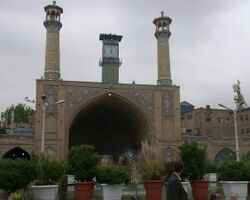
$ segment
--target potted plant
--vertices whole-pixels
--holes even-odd
[[[242,199],[246,199],[247,195],[247,185],[250,179],[250,161],[241,160],[243,161],[228,160],[230,161],[225,161],[220,164],[218,168],[218,172],[219,180],[221,180],[223,187],[224,194],[226,198],[229,198],[232,192],[236,192]]]
[[[33,162],[30,161],[25,159],[14,159],[16,160],[8,159],[4,159],[0,160],[0,188],[6,191],[7,191],[7,195],[8,195],[20,189],[25,188],[34,180],[37,172],[36,167]]]
[[[51,158],[47,155],[41,154],[37,158],[33,160],[36,164],[38,173],[37,174],[35,182],[34,180],[34,185],[31,186],[35,199],[46,200],[55,200],[57,199],[58,189],[58,184],[59,180],[65,173],[65,165],[61,161]]]
[[[153,199],[156,200],[161,200],[162,198],[162,190],[164,182],[164,176],[166,176],[165,164],[161,149],[159,144],[150,144],[150,143],[146,141],[141,143],[141,152],[140,157],[139,164],[138,168],[144,182],[144,186],[146,193],[146,199],[149,200]]]
[[[101,183],[101,188],[103,199],[104,200],[117,199],[121,199],[122,195],[122,184],[126,184],[129,182],[130,178],[130,171],[128,167],[123,165],[115,164],[116,165],[99,166],[97,169],[97,173],[96,180],[100,185]]]
[[[206,162],[205,169],[206,173],[205,176],[206,178],[209,182],[209,186],[210,188],[214,188],[218,185],[216,184],[217,182],[217,175],[216,170],[217,172],[217,167],[218,163],[214,162],[216,161],[209,160]]]
[[[93,178],[96,176],[97,170],[97,166],[99,162],[99,157],[96,152],[94,146],[90,145],[81,145],[79,146],[75,146],[70,149],[68,157],[68,164],[71,170],[75,177],[76,182],[75,185],[75,194],[76,200],[91,200],[93,192],[94,186]]]
[[[193,141],[187,142],[189,141],[185,141],[179,148],[180,152],[179,150],[180,157],[184,163],[184,165],[188,167],[190,171],[190,182],[192,187],[192,191],[193,199],[196,200],[204,200],[208,198],[208,181],[204,179],[204,176],[206,171],[205,164],[206,166],[207,157],[207,153],[205,148],[199,148],[197,142]]]

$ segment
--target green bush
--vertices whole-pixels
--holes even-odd
[[[5,190],[9,192],[13,192],[19,189],[25,188],[28,184],[34,180],[37,174],[37,170],[35,164],[29,160],[19,159],[11,160],[13,159],[3,159],[1,160],[0,161],[0,188]]]
[[[219,179],[225,181],[249,181],[250,179],[250,161],[224,161],[219,165],[218,170],[217,169]]]
[[[40,156],[37,161],[37,169],[38,173],[37,175],[35,184],[38,185],[45,185],[54,184],[58,183],[59,179],[65,174],[65,166],[62,161],[56,160],[51,158],[47,155],[40,155]]]
[[[94,146],[90,145],[81,145],[79,146],[75,146],[70,149],[68,157],[68,163],[69,167],[75,176],[76,181],[92,181],[95,176],[96,176],[97,170],[97,166],[99,162],[100,159],[95,150]]]
[[[250,161],[250,151],[247,152],[241,156],[241,160]]]
[[[9,200],[22,200],[23,198],[21,193],[17,192],[12,192],[14,193],[11,193],[8,199]]]
[[[97,173],[96,178],[98,183],[104,183],[112,185],[113,184],[119,184],[123,183],[127,184],[129,182],[130,178],[130,171],[128,167],[120,165],[110,165],[108,166],[99,166],[97,169]]]
[[[212,160],[208,161],[207,161],[205,165],[205,172],[208,173],[216,173],[217,169],[217,165],[219,164],[214,161],[210,161]]]
[[[180,152],[179,153],[182,160],[185,166],[189,168],[190,172],[190,179],[203,179],[206,172],[206,168],[205,167],[207,160],[207,153],[205,148],[199,148],[197,142],[193,141],[187,142],[186,140],[179,148]]]

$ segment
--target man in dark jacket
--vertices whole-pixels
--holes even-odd
[[[187,194],[182,185],[181,181],[181,177],[180,177],[182,173],[184,168],[183,164],[178,162],[178,163],[175,164],[175,169],[173,174],[168,178],[167,185],[167,200],[188,200],[188,198]]]

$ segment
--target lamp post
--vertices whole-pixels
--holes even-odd
[[[238,133],[237,115],[237,111],[241,111],[240,110],[245,108],[246,105],[247,107],[247,103],[246,103],[244,98],[241,92],[240,83],[240,82],[238,79],[236,84],[233,84],[233,89],[236,94],[234,97],[234,99],[236,107],[235,109],[232,109],[228,107],[223,105],[224,104],[217,104],[220,106],[226,109],[233,111],[234,116],[234,120],[235,138],[235,142],[236,156],[236,160],[239,161],[240,159],[239,154],[239,150]]]
[[[41,140],[41,151],[43,154],[45,147],[45,124],[46,118],[45,120],[46,116],[46,109],[49,104],[46,101],[46,96],[44,95],[41,96],[43,102],[42,113],[42,125]],[[65,100],[61,100],[54,103],[55,104],[57,105],[65,102]]]
[[[229,110],[233,111],[234,121],[234,125],[235,139],[235,143],[236,157],[236,161],[240,161],[239,152],[239,146],[238,135],[238,131],[237,116],[237,109],[232,109],[228,107],[223,105],[224,104],[217,104],[220,106],[228,110]]]

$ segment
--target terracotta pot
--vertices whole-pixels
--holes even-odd
[[[92,200],[94,185],[94,183],[92,182],[77,182],[73,185],[75,185],[75,199],[78,200]]]
[[[162,198],[162,190],[164,182],[161,180],[151,180],[153,181],[148,181],[144,182],[144,186],[146,193],[146,200],[161,200]]]
[[[192,191],[192,195],[194,200],[207,200],[208,198],[208,183],[210,183],[206,180],[191,180]]]

